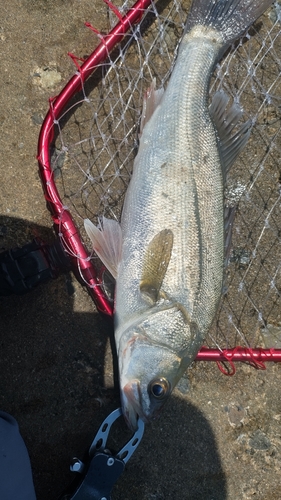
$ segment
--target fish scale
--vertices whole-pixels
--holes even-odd
[[[203,328],[201,342],[210,324],[221,293],[223,264],[223,180],[215,130],[208,113],[208,86],[212,68],[221,46],[198,39],[192,44],[188,43],[191,35],[186,35],[187,43],[183,39],[176,64],[167,89],[159,107],[146,125],[141,138],[139,151],[135,161],[133,175],[125,200],[122,221],[123,257],[117,282],[116,311],[125,318],[144,307],[140,299],[139,284],[145,251],[150,241],[161,229],[168,228],[172,230],[174,235],[173,252],[162,287],[168,295],[185,306],[192,317]],[[137,259],[131,259],[131,249],[136,251]],[[135,284],[134,305],[131,294]],[[127,291],[129,296],[127,301],[123,299]],[[122,296],[118,294],[118,288],[123,290]]]

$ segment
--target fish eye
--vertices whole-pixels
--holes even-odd
[[[154,397],[159,400],[163,399],[163,398],[169,394],[170,390],[170,383],[164,378],[157,378],[159,379],[154,379],[149,385],[149,390]]]

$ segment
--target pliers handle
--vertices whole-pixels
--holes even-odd
[[[71,470],[77,473],[81,474],[81,479],[72,494],[66,494],[61,497],[61,500],[110,500],[110,496],[112,489],[125,467],[125,465],[139,444],[144,432],[144,424],[142,420],[138,420],[138,428],[132,437],[122,449],[114,455],[106,448],[107,440],[113,423],[123,414],[120,408],[115,410],[103,421],[89,449],[89,460],[85,463],[74,457]]]

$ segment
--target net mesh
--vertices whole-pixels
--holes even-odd
[[[205,342],[210,347],[229,348],[237,346],[281,348],[281,212],[280,200],[281,194],[281,79],[280,75],[281,33],[281,6],[277,3],[232,47],[217,67],[211,84],[210,99],[217,89],[222,89],[235,101],[242,105],[245,119],[252,119],[252,132],[247,146],[228,174],[226,190],[226,207],[236,206],[231,248],[225,273],[224,291],[216,318]],[[157,87],[165,87],[171,73],[190,3],[173,0],[152,3],[139,24],[135,25],[103,63],[99,65],[65,112],[56,121],[56,138],[52,152],[52,167],[58,189],[64,204],[70,211],[91,254],[91,248],[83,228],[83,219],[88,218],[98,225],[101,215],[119,220],[125,192],[129,182],[138,146],[138,134],[144,94],[155,77]],[[119,6],[115,3],[122,15],[131,6],[127,3]],[[116,22],[116,16],[109,7],[109,18],[113,26]]]

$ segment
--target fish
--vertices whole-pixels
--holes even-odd
[[[86,219],[84,223],[94,249],[116,279],[115,304],[115,339],[118,358],[121,401],[124,417],[130,429],[136,429],[139,417],[146,423],[157,417],[179,381],[198,353],[215,316],[222,293],[225,251],[224,188],[227,173],[248,141],[251,129],[249,120],[238,126],[243,111],[237,103],[229,104],[228,96],[222,91],[216,93],[210,106],[209,101],[210,81],[216,65],[230,45],[272,4],[272,0],[194,0],[187,19],[174,67],[166,89],[157,90],[154,81],[146,95],[141,124],[139,147],[134,163],[132,176],[125,197],[120,223],[104,218],[99,228]]]

